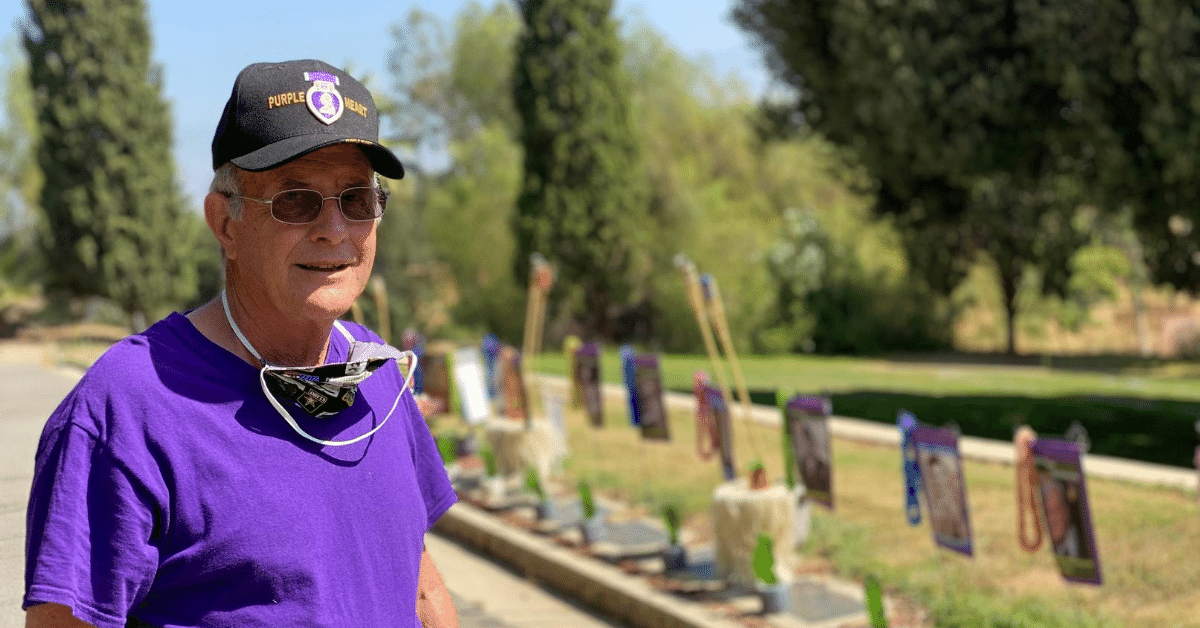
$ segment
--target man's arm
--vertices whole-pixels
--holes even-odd
[[[75,617],[68,606],[54,603],[44,603],[31,606],[26,610],[26,628],[94,628],[94,626]]]
[[[428,551],[423,547],[420,565],[417,598],[417,614],[424,628],[460,628],[455,608],[441,575]]]

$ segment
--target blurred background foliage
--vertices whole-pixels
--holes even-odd
[[[648,212],[634,229],[626,298],[613,304],[609,342],[635,342],[669,352],[700,351],[700,338],[672,257],[683,252],[718,280],[740,349],[761,352],[804,350],[870,352],[902,348],[948,348],[949,300],[935,296],[909,273],[897,231],[890,220],[872,218],[864,174],[822,138],[776,127],[768,112],[754,104],[737,77],[720,75],[705,63],[685,57],[646,21],[636,18],[619,29],[635,130],[641,142],[643,175],[649,182]],[[514,68],[513,50],[522,22],[510,4],[468,5],[451,26],[417,10],[394,27],[396,43],[392,59],[391,121],[396,145],[418,156],[431,147],[445,148],[450,163],[420,164],[401,197],[409,201],[420,227],[382,231],[379,268],[393,289],[411,277],[413,265],[444,263],[454,284],[444,319],[426,322],[426,333],[470,338],[491,330],[509,342],[519,342],[526,283],[509,272],[517,247],[509,225],[521,181],[521,155],[516,116],[502,90]],[[785,286],[798,279],[795,265],[771,262],[773,253],[793,245],[791,239],[812,237],[787,228],[785,213],[804,207],[828,264],[803,295]],[[547,338],[552,344],[568,333],[584,334],[583,295],[560,281],[550,311]],[[844,325],[846,312],[854,312],[852,327]],[[411,324],[411,317],[393,318],[397,325]]]
[[[738,77],[682,54],[637,12],[617,23],[607,1],[583,5],[547,0],[535,3],[469,3],[449,22],[417,9],[394,23],[387,76],[365,78],[384,112],[386,140],[404,155],[410,176],[392,183],[390,211],[380,228],[376,274],[386,282],[392,338],[411,326],[427,336],[473,342],[489,331],[516,345],[522,334],[529,252],[544,252],[560,274],[549,305],[546,339],[551,348],[569,333],[669,352],[700,352],[701,342],[673,257],[682,252],[719,284],[739,351],[868,354],[920,351],[1125,352],[1191,355],[1200,349],[1193,299],[1200,252],[1193,243],[1197,126],[1194,121],[1195,14],[1169,3],[1090,0],[1067,8],[1015,2],[981,10],[966,2],[860,5],[850,0],[741,0],[733,18],[758,41],[778,84],[758,103]],[[2,50],[8,83],[0,139],[0,334],[11,335],[21,325],[89,320],[120,324],[196,305],[213,296],[222,282],[219,258],[195,212],[182,211],[155,229],[177,235],[171,268],[196,267],[194,275],[172,271],[178,294],[126,285],[149,276],[118,260],[100,283],[82,275],[71,280],[89,290],[54,292],[66,263],[49,264],[43,184],[49,166],[36,158],[42,135],[26,51],[11,39]],[[566,63],[549,37],[521,47],[523,34],[566,27],[586,8],[596,44],[613,69],[598,85],[584,85],[588,72],[571,88],[624,125],[626,162],[590,193],[568,191],[593,213],[569,220],[538,210],[536,201],[520,214],[522,194],[547,182],[526,173],[528,128],[546,116],[545,93],[518,107],[532,64]],[[156,72],[148,65],[125,78],[154,95]],[[602,143],[571,124],[554,132],[592,148]],[[370,290],[360,305],[367,324],[380,325]],[[587,276],[607,273],[601,300]],[[628,191],[625,205],[600,206]],[[73,20],[71,27],[86,35],[86,20]],[[121,13],[135,24],[142,7]],[[556,10],[561,20],[537,26]],[[120,295],[144,294],[145,305]]]

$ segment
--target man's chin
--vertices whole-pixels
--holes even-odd
[[[303,304],[305,318],[317,320],[334,320],[342,317],[350,310],[358,294],[350,290],[318,290],[308,295]]]

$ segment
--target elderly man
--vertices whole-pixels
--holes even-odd
[[[226,286],[218,298],[186,314],[172,314],[144,332],[119,342],[96,362],[48,420],[39,445],[28,513],[26,588],[27,626],[207,626],[457,626],[457,618],[444,584],[423,544],[423,534],[456,500],[433,442],[400,368],[412,360],[361,326],[338,322],[369,280],[385,199],[375,175],[399,179],[404,171],[394,154],[378,143],[378,114],[369,92],[351,76],[320,61],[251,64],[238,75],[213,140],[214,183],[204,203],[206,221],[225,252]]]

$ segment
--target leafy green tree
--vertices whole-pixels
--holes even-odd
[[[521,189],[512,225],[516,237],[515,276],[520,283],[527,283],[530,253],[540,252],[557,265],[562,285],[577,287],[582,296],[577,312],[582,315],[586,335],[611,338],[614,307],[628,301],[637,280],[630,271],[648,209],[647,181],[629,102],[629,81],[622,68],[622,46],[611,16],[612,0],[523,0],[517,5],[525,27],[518,39],[513,88],[515,106],[520,120],[520,142],[524,150]]]
[[[1112,73],[1129,72],[1131,56],[1108,54],[1130,37],[1127,6],[1119,0],[1094,0],[1066,5],[1032,3],[916,2],[862,4],[853,0],[741,0],[733,11],[736,22],[759,40],[774,74],[796,88],[804,122],[836,144],[850,149],[875,180],[877,213],[897,216],[912,266],[945,294],[954,287],[978,253],[988,253],[997,263],[1012,331],[1019,282],[1028,266],[1042,271],[1042,289],[1060,293],[1065,289],[1065,262],[1087,239],[1070,229],[1070,214],[1085,200],[1100,202],[1083,182],[1129,168],[1121,137],[1105,125],[1110,113],[1097,98]],[[1009,351],[1016,350],[1010,332]]]
[[[811,206],[829,236],[875,283],[856,282],[853,289],[869,291],[900,283],[907,266],[892,227],[868,216],[868,199],[853,191],[861,176],[847,167],[831,145],[810,137],[763,141],[756,130],[755,110],[744,84],[678,52],[658,31],[637,17],[620,32],[631,114],[643,156],[639,163],[649,181],[647,211],[624,241],[630,253],[625,273],[628,297],[612,304],[611,340],[639,342],[671,351],[701,351],[702,345],[673,257],[683,252],[720,282],[735,343],[743,351],[789,350],[801,344],[780,321],[777,288],[766,257],[788,206]],[[417,164],[394,190],[392,212],[381,227],[378,271],[384,274],[397,302],[419,303],[436,297],[422,273],[431,268],[448,268],[458,295],[452,321],[459,330],[490,330],[515,343],[520,337],[525,294],[509,271],[518,252],[511,223],[521,183],[521,149],[511,87],[520,22],[510,3],[500,2],[488,8],[469,2],[450,25],[417,10],[393,28],[396,44],[390,60],[393,89],[386,98],[396,105],[388,116],[395,144],[422,156],[430,146],[446,158],[446,163]],[[562,333],[581,333],[580,322],[569,320],[584,308],[581,292],[561,283],[559,312],[551,310],[546,339],[552,345]],[[405,310],[392,316],[406,325],[421,318],[416,310]],[[454,333],[456,329],[424,330],[432,335]]]
[[[1194,226],[1200,218],[1200,185],[1200,119],[1197,115],[1200,96],[1200,7],[1193,2],[1140,1],[1127,0],[1132,14],[1129,21],[1134,31],[1127,45],[1132,69],[1113,78],[1107,92],[1121,97],[1108,99],[1111,113],[1107,119],[1114,134],[1122,138],[1133,165],[1118,182],[1126,188],[1113,190],[1111,184],[1104,187],[1131,209],[1137,227],[1152,280],[1196,292],[1200,290],[1200,251]]]
[[[43,246],[50,259],[49,288],[75,296],[98,296],[113,300],[138,323],[192,297],[197,289],[196,254],[200,231],[193,216],[186,216],[172,161],[170,113],[162,95],[161,70],[151,63],[151,38],[141,0],[29,0],[30,21],[24,26],[24,44],[28,54],[39,132],[37,159],[46,179],[39,200],[48,226]]]
[[[4,71],[8,88],[3,102],[2,119],[5,125],[0,128],[0,293],[10,288],[19,288],[35,282],[43,269],[40,252],[36,248],[37,218],[35,208],[41,184],[41,172],[34,157],[36,126],[28,77],[28,66],[9,43],[4,44]]]
[[[410,168],[412,192],[408,219],[415,223],[397,233],[419,241],[393,247],[403,263],[379,265],[388,273],[389,284],[407,268],[446,268],[458,302],[453,308],[454,323],[473,332],[493,331],[510,343],[519,343],[523,322],[511,312],[522,312],[524,295],[510,273],[515,246],[510,224],[519,184],[520,148],[515,139],[516,114],[512,107],[511,84],[515,40],[520,21],[509,3],[498,3],[488,9],[472,1],[460,11],[450,32],[435,16],[417,10],[392,28],[395,42],[389,61],[394,88],[389,97],[395,104],[389,116],[396,142],[415,153],[433,147],[449,159],[449,164]]]

